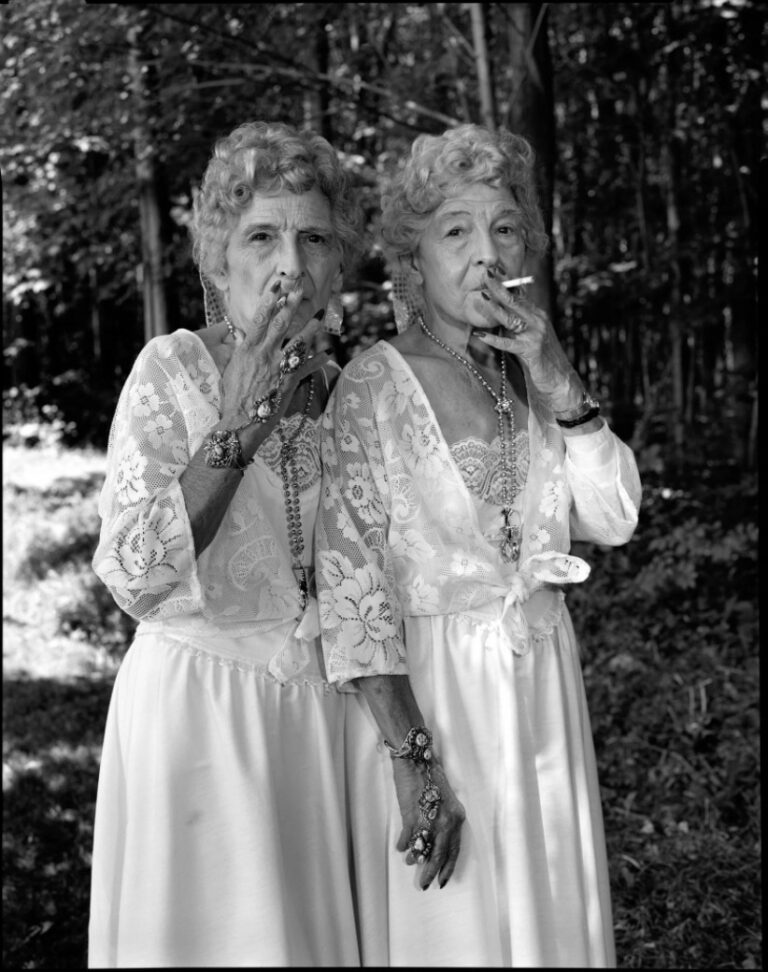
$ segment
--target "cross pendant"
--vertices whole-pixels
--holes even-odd
[[[516,530],[510,523],[510,518],[512,510],[505,506],[502,510],[502,515],[504,519],[504,525],[501,531],[501,536],[499,545],[502,558],[507,563],[518,560],[520,552],[520,544]]]
[[[502,536],[500,544],[500,551],[503,560],[508,563],[518,560],[520,552],[520,545],[518,540],[513,536],[512,531],[505,531],[505,535]]]
[[[300,576],[297,578],[299,587],[299,597],[300,607],[303,612],[306,607],[309,599],[308,583],[306,569],[302,566],[294,569],[295,574],[300,572]]]

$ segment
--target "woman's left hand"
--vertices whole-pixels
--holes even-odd
[[[584,385],[566,355],[546,313],[522,295],[511,293],[503,287],[497,278],[489,274],[485,289],[488,298],[479,302],[480,310],[492,325],[503,327],[504,335],[475,331],[474,336],[490,346],[516,355],[526,365],[531,381],[553,411],[564,411],[578,407],[583,399]]]
[[[437,877],[440,889],[446,885],[454,871],[461,846],[461,831],[466,814],[438,761],[434,760],[431,769],[434,784],[438,786],[441,796],[440,810],[431,825],[433,849],[419,877],[419,884],[425,891]],[[417,863],[413,850],[409,849],[409,841],[415,831],[425,826],[420,817],[418,802],[423,792],[425,779],[423,768],[410,760],[394,759],[393,764],[394,781],[403,825],[396,847],[400,851],[407,851],[405,864],[412,865]]]

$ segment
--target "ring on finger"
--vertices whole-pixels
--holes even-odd
[[[434,845],[433,834],[430,828],[423,827],[417,827],[408,842],[408,846],[414,857],[417,863],[424,863],[430,858]]]
[[[280,364],[280,373],[281,379],[287,374],[291,374],[300,368],[306,360],[307,352],[307,347],[304,341],[298,340],[288,346],[283,353]]]
[[[517,334],[521,333],[526,327],[526,322],[518,315],[513,312],[510,312],[509,323],[509,330]]]

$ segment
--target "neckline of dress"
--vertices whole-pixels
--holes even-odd
[[[423,401],[423,405],[430,421],[436,430],[436,435],[439,447],[447,456],[447,461],[467,500],[475,518],[475,526],[482,535],[474,495],[465,482],[455,458],[441,428],[428,397],[416,374],[402,354],[386,339],[381,339],[372,349],[383,345],[383,353],[393,355],[400,368],[406,375]],[[527,429],[518,431],[529,434],[532,411],[529,405]],[[524,490],[528,475],[527,471],[525,479],[521,484],[520,493]],[[477,437],[479,441],[486,441]]]
[[[406,359],[399,350],[386,339],[382,339],[376,344],[385,346],[385,350],[394,354],[424,400],[431,420],[435,425],[438,431],[440,440],[449,453],[454,446],[459,445],[473,438],[490,448],[492,443],[499,439],[498,435],[494,436],[490,443],[486,440],[479,436],[471,436],[458,440],[452,445],[448,443],[441,428],[428,397],[420,381]],[[526,392],[529,402],[526,406],[528,412],[526,428],[516,427],[516,434],[521,432],[528,433],[530,429],[531,414],[529,389],[525,372],[523,372],[526,383]]]
[[[482,447],[485,451],[489,452],[494,451],[498,448],[497,444],[501,442],[498,433],[488,442],[480,436],[475,436],[471,435],[458,440],[447,446],[451,452],[469,444],[476,444]],[[516,438],[523,436],[527,436],[527,430],[517,428],[514,434]]]

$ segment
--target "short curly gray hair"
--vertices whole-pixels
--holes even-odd
[[[479,125],[465,124],[447,130],[440,136],[420,135],[413,142],[409,158],[382,195],[381,233],[386,257],[394,265],[414,253],[431,215],[447,197],[450,190],[458,185],[482,182],[492,186],[508,188],[520,207],[526,249],[540,254],[548,248],[548,241],[539,204],[535,180],[534,152],[527,140],[502,128],[495,132]]]
[[[345,172],[336,152],[326,139],[310,131],[301,131],[285,123],[256,121],[242,124],[216,143],[193,206],[193,219],[190,227],[193,241],[193,257],[202,274],[210,276],[226,269],[225,255],[229,237],[241,214],[248,207],[255,191],[268,192],[287,189],[295,193],[303,193],[317,187],[329,201],[333,227],[345,267],[353,263],[361,243],[359,210]]]

